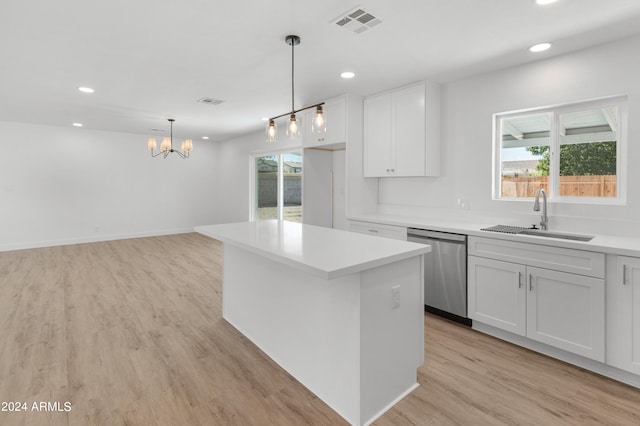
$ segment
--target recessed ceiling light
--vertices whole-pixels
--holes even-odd
[[[79,87],[78,90],[84,93],[94,93],[95,90],[93,88],[87,87]]]
[[[355,75],[355,73],[350,71],[346,71],[344,72],[343,72],[339,75],[344,79],[350,79],[354,77]]]
[[[81,127],[84,125],[81,123],[77,123],[78,122],[71,124],[75,127]]]
[[[536,0],[536,3],[540,5],[545,5],[553,3],[557,1],[558,0]]]
[[[266,117],[262,117],[261,120],[264,121],[268,121],[268,118]]]
[[[208,140],[210,138],[207,136],[202,136],[203,141],[204,140]]]
[[[551,46],[551,44],[547,42],[543,42],[545,43],[540,43],[532,46],[528,49],[532,52],[541,52],[546,50],[550,48]]]

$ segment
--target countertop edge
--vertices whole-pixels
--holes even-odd
[[[246,244],[233,238],[229,238],[207,230],[207,226],[196,226],[193,231],[206,236],[262,256],[278,263],[283,264],[298,269],[325,280],[329,280],[360,272],[427,253],[431,251],[431,247],[427,245],[401,253],[399,253],[345,267],[327,270],[318,268],[310,265],[268,250],[263,249],[250,244]]]
[[[379,214],[347,216],[348,220],[378,223],[388,225],[426,229],[443,232],[455,233],[488,238],[573,249],[597,252],[608,254],[636,257],[640,257],[640,239],[634,238],[592,234],[594,238],[587,242],[526,235],[518,235],[487,231],[482,231],[481,228],[493,226],[498,223],[469,223],[461,221],[457,224],[453,219],[445,222],[430,218],[423,219]]]

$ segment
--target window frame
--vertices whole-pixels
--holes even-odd
[[[502,133],[501,120],[523,115],[549,113],[551,117],[549,137],[550,149],[549,194],[547,194],[550,202],[573,204],[587,204],[626,205],[627,193],[627,134],[628,98],[625,94],[584,101],[541,107],[517,110],[493,114],[492,193],[492,200],[501,201],[521,201],[530,202],[534,197],[501,197],[502,171],[502,162],[501,158],[502,144]],[[616,197],[593,197],[563,196],[559,195],[560,183],[560,141],[559,134],[561,114],[596,109],[610,108],[608,107],[617,107],[618,130],[616,132]]]
[[[257,184],[256,161],[258,158],[266,156],[277,156],[278,167],[277,180],[277,208],[278,214],[277,220],[281,221],[284,220],[284,205],[283,201],[284,193],[283,166],[283,155],[291,153],[294,154],[299,154],[303,165],[301,173],[301,188],[304,192],[304,150],[298,146],[292,147],[285,147],[273,150],[257,151],[251,152],[249,156],[249,221],[254,221],[258,220],[257,215]],[[301,194],[301,199],[304,200],[304,194]],[[303,216],[304,214],[304,204],[303,206]]]

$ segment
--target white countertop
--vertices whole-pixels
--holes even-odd
[[[281,263],[303,270],[313,275],[326,279],[332,279],[423,254],[431,250],[430,246],[327,228],[285,221],[267,220],[268,221],[245,222],[194,227],[195,231],[229,244],[239,247]]]
[[[501,224],[499,219],[489,223],[484,218],[484,222],[475,222],[464,220],[431,218],[409,217],[381,214],[367,214],[369,215],[349,216],[349,220],[363,221],[383,224],[426,229],[437,231],[455,233],[513,241],[584,250],[612,254],[640,257],[640,239],[636,238],[584,233],[595,237],[587,242],[535,236],[510,234],[480,230],[484,228]],[[552,229],[551,231],[566,233],[561,230]],[[569,235],[574,232],[565,232]]]

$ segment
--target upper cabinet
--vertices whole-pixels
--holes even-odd
[[[365,98],[364,103],[364,177],[439,176],[440,151],[439,108],[440,99],[439,85],[431,82],[425,82]]]
[[[323,113],[327,123],[326,128],[326,132],[320,133],[316,133],[312,132],[311,124],[316,111],[315,107],[305,111],[304,125],[305,133],[303,147],[307,148],[314,147],[319,148],[337,144],[342,144],[346,143],[346,97],[343,96],[327,101],[323,106]]]

